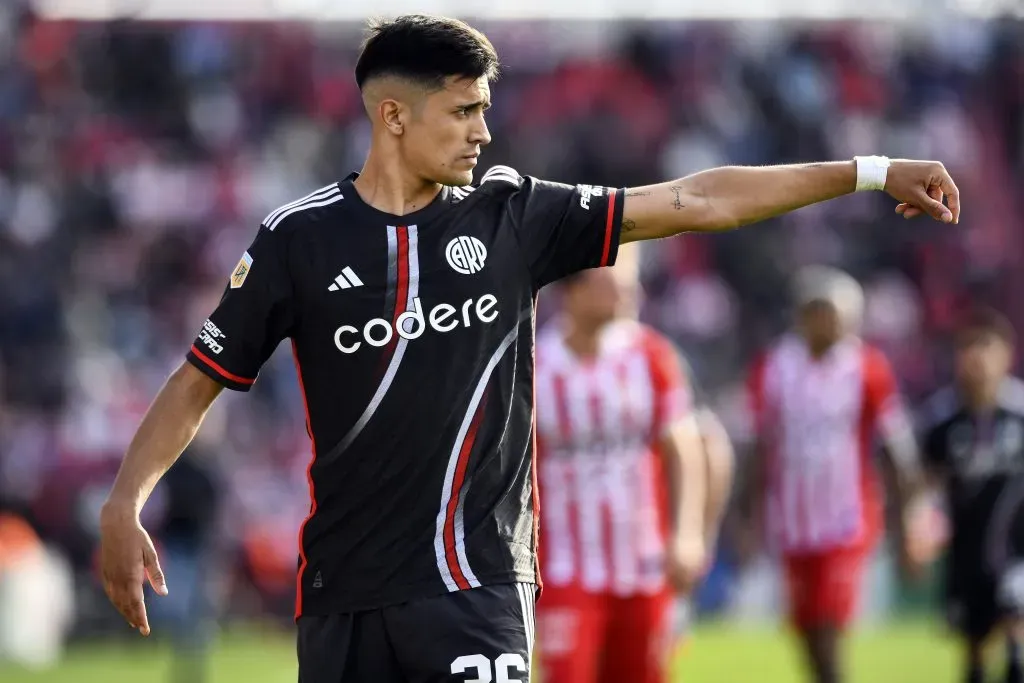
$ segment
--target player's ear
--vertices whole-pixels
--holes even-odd
[[[384,99],[379,104],[378,111],[383,125],[392,133],[396,135],[401,135],[404,131],[405,122],[408,116],[408,109],[405,105],[398,101],[393,99]]]

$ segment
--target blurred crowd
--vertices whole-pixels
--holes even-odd
[[[1024,304],[1012,293],[1024,290],[1024,220],[1015,202],[1024,187],[1024,23],[959,21],[909,26],[861,24],[483,24],[505,63],[488,120],[494,138],[482,165],[508,164],[527,174],[554,180],[623,186],[656,182],[722,164],[762,164],[848,158],[858,153],[941,159],[956,177],[966,205],[959,227],[903,221],[883,194],[849,197],[725,236],[685,236],[644,251],[645,317],[678,341],[705,393],[739,443],[747,432],[742,383],[751,354],[789,324],[789,275],[800,265],[819,261],[841,266],[862,280],[868,299],[863,333],[888,351],[908,395],[916,399],[948,378],[947,330],[964,300],[983,298],[1024,324]],[[89,24],[42,22],[11,4],[0,5],[0,507],[26,518],[43,540],[62,548],[81,585],[94,587],[95,514],[142,413],[167,375],[180,361],[262,218],[275,207],[360,168],[369,132],[351,73],[361,33],[358,26]],[[234,608],[288,612],[295,562],[295,531],[309,504],[304,470],[310,454],[291,356],[278,352],[248,396],[226,395],[214,407],[198,439],[147,507],[145,521],[165,548],[181,540],[218,546],[226,565],[217,573]]]

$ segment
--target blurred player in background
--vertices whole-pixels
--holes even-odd
[[[943,489],[952,521],[952,535],[946,585],[949,621],[964,639],[967,663],[965,679],[968,683],[980,683],[986,679],[982,646],[1007,618],[1008,665],[1006,682],[1022,682],[1020,655],[1021,635],[1019,624],[1024,601],[1021,571],[1024,555],[1024,382],[1011,376],[1015,334],[1007,319],[992,309],[978,309],[964,319],[956,338],[956,376],[954,384],[937,392],[925,405],[923,447],[930,481]]]
[[[830,268],[810,267],[798,273],[796,286],[798,321],[795,331],[782,337],[755,365],[750,382],[757,440],[754,494],[755,533],[764,528],[770,546],[782,554],[792,620],[804,644],[815,682],[832,683],[841,680],[839,641],[854,614],[864,568],[884,527],[881,477],[872,460],[873,437],[879,435],[894,477],[897,508],[909,511],[910,491],[917,486],[917,455],[912,426],[903,409],[892,370],[883,353],[860,340],[854,333],[864,304],[861,288],[850,275]],[[908,539],[904,522],[910,516],[901,514],[897,529],[902,540]],[[903,556],[909,563],[911,547],[903,542]]]
[[[671,342],[635,320],[638,289],[635,250],[621,250],[616,268],[580,273],[564,283],[563,315],[542,332],[538,341],[537,392],[540,491],[543,496],[540,557],[547,588],[538,606],[539,661],[543,679],[549,683],[658,682],[666,680],[674,597],[689,594],[699,577],[691,567],[676,565],[666,545],[698,546],[702,555],[715,536],[729,482],[721,479],[731,473],[731,463],[708,465],[689,383]],[[713,455],[729,454],[713,414],[704,418]]]

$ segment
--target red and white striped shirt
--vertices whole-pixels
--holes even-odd
[[[882,528],[882,497],[878,473],[871,460],[873,438],[878,432],[893,433],[907,424],[891,367],[882,352],[853,337],[838,343],[822,359],[814,359],[800,336],[785,336],[756,363],[749,382],[756,429],[763,456],[768,458],[766,523],[770,542],[785,553],[815,552],[873,542]]]
[[[664,588],[663,561],[668,526],[667,497],[656,446],[669,424],[691,411],[691,394],[672,344],[652,330],[633,321],[618,321],[602,332],[596,357],[582,360],[566,347],[559,325],[551,325],[538,336],[536,376],[539,485],[541,498],[540,559],[545,585],[553,587],[576,587],[591,592],[604,592],[622,596],[658,592]]]

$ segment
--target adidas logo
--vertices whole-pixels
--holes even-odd
[[[318,571],[315,576],[313,582],[312,587],[317,589],[322,588],[323,584],[321,573]]]
[[[364,284],[358,277],[350,267],[345,267],[341,273],[335,277],[333,283],[328,287],[328,291],[334,292],[343,289],[362,286]]]

